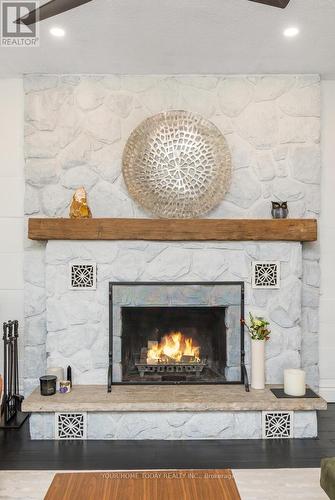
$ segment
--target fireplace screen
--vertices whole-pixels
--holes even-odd
[[[110,355],[109,390],[113,383],[140,384],[181,384],[242,383],[244,379],[243,329],[240,322],[243,317],[243,283],[126,283],[110,284]]]

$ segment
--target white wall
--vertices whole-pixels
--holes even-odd
[[[320,340],[319,344],[320,362],[320,394],[329,401],[335,401],[335,276],[335,81],[323,81],[322,86],[322,153],[323,157],[322,180],[322,196],[320,232],[321,252],[321,268],[322,276],[320,310]]]
[[[7,319],[18,319],[23,330],[23,239],[24,235],[23,222],[24,180],[23,135],[23,86],[22,79],[1,79],[0,84],[0,322],[1,328],[0,373],[3,373],[3,357],[2,324]]]

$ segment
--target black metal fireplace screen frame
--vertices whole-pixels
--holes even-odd
[[[249,385],[247,371],[245,365],[244,329],[245,291],[244,282],[238,281],[227,281],[223,282],[109,282],[109,353],[108,376],[108,392],[112,392],[112,385],[195,385],[199,385],[199,382],[194,381],[168,381],[152,382],[148,381],[142,382],[117,382],[113,381],[113,286],[183,286],[191,285],[195,286],[232,285],[240,286],[241,294],[240,342],[241,379],[238,381],[230,381],[200,382],[204,385],[240,385],[244,384],[246,392],[249,392]]]

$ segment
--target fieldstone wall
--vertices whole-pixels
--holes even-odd
[[[300,243],[262,243],[257,245],[243,242],[190,243],[146,242],[104,242],[80,241],[76,242],[48,241],[46,253],[47,331],[45,347],[50,367],[72,365],[74,384],[107,384],[109,324],[109,282],[128,281],[188,282],[195,281],[244,281],[246,314],[250,310],[257,314],[270,318],[272,329],[271,341],[267,345],[267,383],[283,383],[283,368],[300,366],[301,339],[302,277],[301,265],[302,257]],[[260,253],[265,260],[281,260],[281,288],[277,290],[251,289],[251,261],[259,258]],[[69,262],[77,260],[97,262],[97,290],[69,290]],[[246,363],[249,371],[249,338],[246,334]],[[114,381],[120,378],[120,365],[114,363]],[[129,304],[137,300],[128,296]],[[239,328],[235,326],[235,333],[239,334]],[[233,378],[234,363],[231,368]]]
[[[270,199],[289,200],[290,217],[318,217],[320,206],[320,85],[318,76],[127,76],[42,76],[25,77],[25,135],[26,181],[25,212],[27,216],[67,217],[73,190],[84,184],[94,216],[151,217],[139,208],[128,195],[121,172],[121,157],[126,140],[133,129],[145,118],[155,113],[169,109],[183,109],[200,113],[218,126],[225,135],[232,153],[233,173],[231,185],[225,199],[208,217],[221,218],[270,217]],[[280,341],[276,342],[274,333],[271,348],[285,359],[287,349],[295,355],[290,366],[302,365],[307,370],[309,383],[316,387],[318,380],[318,344],[319,257],[317,244],[303,245],[303,259],[291,257],[301,253],[301,244],[278,244],[279,259],[287,264],[281,290],[256,293],[255,304],[261,312],[271,313],[272,329],[279,332]],[[46,333],[54,334],[49,324],[53,306],[46,302],[45,245],[27,240],[25,266],[25,368],[26,392],[30,392],[46,365]],[[156,275],[164,268],[168,278],[179,265],[179,253],[191,253],[187,245],[167,244],[155,258],[155,244],[146,243],[137,251],[129,241],[126,253],[110,243],[108,252],[102,243],[94,258],[102,266],[111,264],[117,256],[117,268],[107,272],[118,275],[122,266],[139,281],[151,261],[156,263]],[[243,251],[245,280],[250,279],[249,259],[270,259],[267,244],[247,244],[248,250]],[[226,261],[228,273],[234,274],[234,260],[225,260],[225,252],[218,253],[208,269],[208,279],[221,279]],[[93,334],[83,332],[85,328],[71,325],[71,331],[76,332],[78,345],[90,343]],[[198,275],[207,263],[207,252],[214,248],[204,244],[196,265],[198,269],[189,272]],[[63,310],[59,313],[66,327],[57,331],[68,331],[66,311],[70,310],[63,298]],[[63,253],[72,248],[71,243],[62,243],[58,266],[64,266]],[[47,277],[48,286],[54,280],[56,290],[57,282],[62,279],[57,273],[53,278]],[[84,259],[86,243],[80,243],[80,257]],[[295,335],[283,335],[282,329],[296,331]],[[94,318],[94,303],[90,303],[90,318]],[[133,252],[142,260],[132,261]],[[301,302],[291,300],[299,294]],[[84,348],[92,351],[94,337],[91,345]],[[273,294],[281,297],[280,301],[273,298]],[[273,300],[273,312],[268,306]]]
[[[258,411],[212,412],[168,412],[87,412],[87,439],[103,439],[114,440],[127,439],[136,440],[151,439],[180,440],[191,439],[195,440],[210,439],[260,439],[262,435],[262,412]],[[55,413],[33,413],[30,418],[30,433],[32,439],[43,439],[50,440],[55,439]],[[317,438],[317,418],[316,411],[295,411],[293,418],[293,438]]]

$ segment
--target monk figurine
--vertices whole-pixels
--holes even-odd
[[[87,196],[84,187],[81,187],[76,190],[73,196],[72,202],[70,208],[70,218],[91,218],[92,216],[91,211],[87,203]]]

